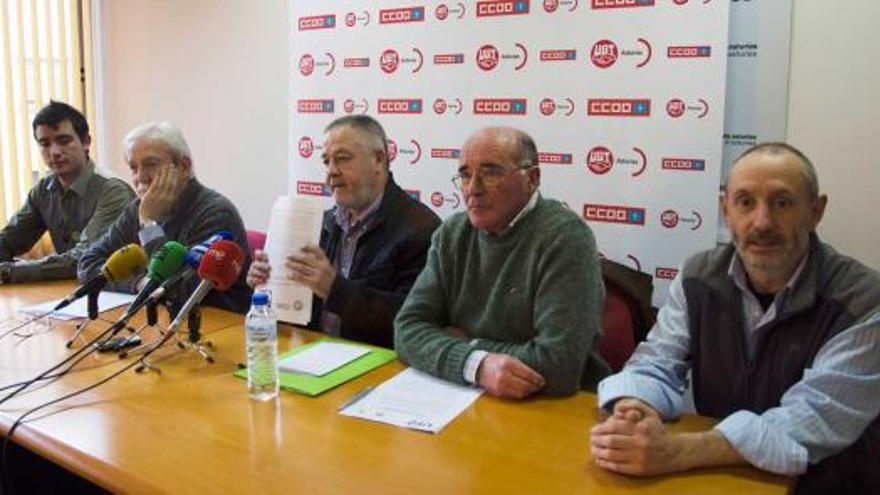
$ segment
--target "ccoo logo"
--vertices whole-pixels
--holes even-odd
[[[486,0],[477,2],[476,11],[477,18],[484,17],[502,16],[513,15],[522,15],[530,13],[530,0]]]
[[[379,24],[394,24],[399,23],[422,22],[424,21],[425,13],[425,9],[422,5],[418,7],[408,7],[402,8],[384,9],[379,11]]]
[[[336,16],[332,14],[321,15],[298,18],[298,30],[302,31],[320,29],[331,29],[335,28],[336,22]]]
[[[296,186],[297,194],[301,195],[322,196],[330,196],[331,194],[330,188],[325,183],[304,181],[298,181]]]
[[[473,103],[473,113],[476,115],[526,115],[527,111],[527,100],[523,98],[476,98]]]
[[[651,103],[650,99],[588,99],[587,104],[588,115],[593,116],[628,117],[649,117],[650,113]]]
[[[645,208],[614,205],[592,204],[584,204],[583,215],[585,219],[598,222],[609,223],[645,226]]]

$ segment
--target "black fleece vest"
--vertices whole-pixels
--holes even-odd
[[[809,258],[798,282],[776,320],[758,330],[755,357],[749,360],[746,349],[742,296],[727,272],[734,250],[730,245],[690,259],[683,270],[683,285],[687,301],[693,365],[693,388],[696,408],[700,414],[721,418],[740,410],[748,410],[758,414],[778,405],[784,392],[801,379],[805,369],[810,367],[819,349],[833,336],[848,328],[877,306],[880,297],[877,276],[851,259],[841,256],[812,236]],[[797,481],[796,493],[828,493],[833,490],[843,493],[880,493],[880,423],[876,417],[864,434],[851,446],[839,453],[809,467],[808,472]]]

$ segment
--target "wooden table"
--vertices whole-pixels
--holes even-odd
[[[543,493],[672,493],[785,493],[791,481],[749,468],[703,470],[646,480],[616,475],[595,467],[588,452],[588,429],[597,421],[596,396],[584,392],[565,399],[541,398],[516,403],[483,396],[437,436],[337,415],[336,408],[355,392],[388,379],[403,368],[399,362],[390,363],[315,399],[285,392],[278,400],[265,403],[249,401],[244,381],[232,376],[238,363],[245,361],[242,316],[209,308],[204,314],[204,334],[216,347],[217,363],[209,364],[196,354],[169,349],[161,363],[162,374],[129,372],[96,389],[41,412],[15,432],[14,440],[37,454],[109,490],[121,492],[250,493]],[[52,329],[23,341],[8,337],[0,342],[0,386],[30,376],[71,352],[62,346],[73,330],[72,324],[55,324]],[[76,371],[58,381],[0,406],[0,432],[5,433],[17,416],[30,407],[95,382],[126,363],[102,354],[89,359]],[[0,315],[8,317],[21,305],[65,294],[72,286],[69,282],[28,286],[0,286]],[[311,332],[282,326],[280,344],[282,351],[317,337]],[[689,416],[671,427],[682,432],[711,426],[710,419]]]

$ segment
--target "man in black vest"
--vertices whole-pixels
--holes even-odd
[[[764,143],[747,151],[735,161],[720,201],[734,242],[689,258],[671,285],[669,298],[647,340],[640,345],[622,372],[599,384],[599,404],[611,415],[591,430],[591,451],[598,466],[620,473],[645,476],[713,466],[749,464],[771,472],[800,477],[796,488],[799,493],[826,493],[833,488],[848,493],[880,493],[880,420],[880,275],[820,241],[815,233],[828,199],[819,193],[817,175],[807,156],[785,143]],[[683,414],[682,395],[686,387],[688,370],[692,372],[692,387],[697,413],[722,419],[712,430],[690,433],[667,433],[662,422]]]
[[[336,206],[325,212],[319,246],[309,245],[302,252],[289,255],[284,267],[270,267],[267,253],[258,250],[247,277],[248,284],[254,287],[267,283],[271,269],[284,270],[287,277],[308,286],[316,295],[310,327],[332,335],[390,348],[393,344],[393,320],[425,264],[432,233],[440,224],[439,218],[426,206],[410,196],[395,181],[389,169],[390,163],[385,131],[377,121],[367,115],[352,115],[336,119],[327,126],[322,156],[328,184]]]

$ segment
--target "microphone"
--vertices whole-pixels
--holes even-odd
[[[114,323],[111,328],[111,336],[122,329],[126,324],[148,301],[149,296],[165,281],[179,271],[189,251],[181,243],[174,241],[168,241],[156,251],[150,260],[147,272],[149,280],[128,307],[125,314]]]
[[[169,326],[168,335],[173,334],[192,310],[197,306],[212,289],[224,291],[230,288],[237,279],[241,271],[245,255],[240,246],[231,240],[218,240],[205,253],[198,266],[198,275],[203,279],[181,308]]]
[[[117,281],[131,277],[135,271],[142,269],[147,266],[147,255],[141,246],[132,243],[117,250],[108,258],[101,270],[100,274],[94,276],[61,301],[54,307],[53,311],[60,310],[75,301],[87,295],[99,292],[109,281]]]
[[[204,255],[215,242],[222,240],[232,240],[232,234],[227,231],[218,231],[218,232],[200,243],[192,247],[186,255],[183,261],[183,269],[179,271],[175,275],[168,278],[159,286],[153,290],[145,300],[143,304],[154,304],[160,299],[173,287],[180,283],[189,279],[197,270]]]

